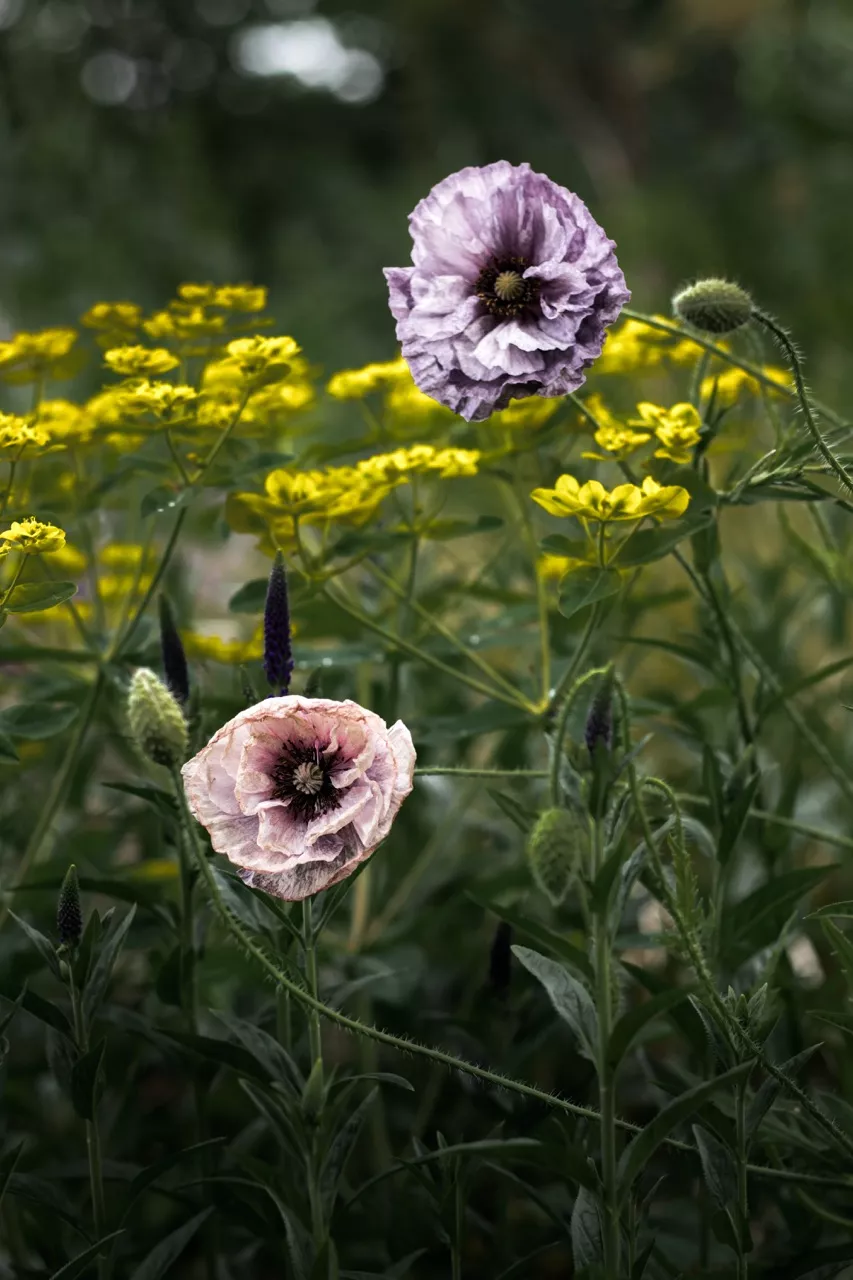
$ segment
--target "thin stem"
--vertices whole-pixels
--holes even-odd
[[[206,473],[238,425],[250,397],[251,392],[247,390],[244,394],[233,417],[223,430],[197,471],[190,479],[189,483],[193,487],[197,485]]]
[[[592,607],[583,632],[573,653],[570,664],[559,681],[550,700],[550,707],[557,707],[564,693],[570,686],[576,675],[598,623],[601,613],[601,607],[600,602],[596,602]]]
[[[199,843],[193,818],[188,809],[180,776],[175,772],[173,782],[183,825],[190,838],[192,852],[207,887],[211,904],[226,930],[277,986],[286,992],[298,1003],[348,1031],[370,1038],[403,1053],[414,1054],[541,1103],[578,1118],[599,1122],[600,1114],[594,1108],[582,1107],[517,1080],[486,1069],[416,1041],[402,1038],[349,1017],[338,1010],[323,1004],[294,982],[274,964],[227,908],[206,855]],[[750,1174],[774,1180],[808,1184],[847,1191],[853,1190],[853,1178],[839,1178],[750,1164],[747,1168]],[[697,1154],[697,1149],[690,1144],[668,1138],[665,1145],[684,1152]],[[615,1125],[620,1131],[636,1134],[642,1131],[640,1126],[616,1118]]]
[[[129,620],[123,634],[117,636],[107,655],[107,660],[111,660],[125,652],[141,619],[158,589],[176,548],[183,525],[187,517],[188,511],[186,507],[179,512],[158,566],[142,599]]]
[[[173,461],[178,471],[184,486],[189,486],[191,482],[189,474],[186,469],[178,451],[177,446],[170,428],[166,428],[165,433],[166,441]]]
[[[536,709],[518,697],[510,697],[498,689],[492,688],[441,661],[426,651],[390,631],[356,606],[348,602],[325,585],[322,589],[324,595],[345,612],[396,647],[492,700],[501,701],[518,709],[533,713]]]
[[[499,769],[455,767],[424,766],[415,769],[415,775],[426,776],[447,776],[501,778],[546,778],[550,776],[550,770],[520,769]]]
[[[790,387],[767,375],[761,366],[745,360],[694,331],[688,331],[676,324],[661,318],[649,316],[629,308],[623,308],[621,315],[626,318],[635,319],[649,326],[695,344],[717,357],[725,363],[744,370],[758,382],[793,399],[797,397],[797,392]],[[835,426],[846,427],[850,425],[845,419],[828,407],[817,401],[812,401],[813,408]]]
[[[85,1121],[85,1127],[94,1235],[96,1240],[100,1240],[106,1233],[106,1215],[103,1184],[100,1136],[96,1113],[93,1112],[93,1118]],[[75,1042],[80,1058],[89,1051],[88,1029],[83,1015],[80,998],[70,964],[68,964],[68,987],[72,1011]],[[105,1280],[107,1273],[107,1256],[99,1254],[97,1264],[99,1280]]]
[[[23,444],[18,453],[14,458],[10,460],[9,467],[10,467],[7,486],[0,502],[0,517],[4,516],[11,498],[17,466],[23,454],[25,446]]]
[[[737,1183],[737,1204],[739,1220],[736,1227],[738,1244],[737,1259],[737,1280],[748,1280],[748,1260],[743,1248],[741,1237],[741,1231],[748,1228],[749,1216],[747,1164],[746,1108],[747,1081],[741,1080],[736,1087],[735,1108]]]
[[[464,1212],[464,1202],[462,1191],[461,1179],[457,1167],[454,1191],[454,1233],[451,1245],[451,1258],[452,1280],[462,1280],[462,1266],[461,1243],[463,1234]]]
[[[621,1234],[618,1203],[614,1080],[614,1072],[610,1062],[610,1041],[612,1029],[612,985],[610,941],[605,910],[595,910],[593,918],[593,942],[596,984],[596,1007],[598,1030],[596,1070],[598,1078],[604,1219],[603,1227],[604,1275],[616,1279],[620,1274]],[[603,863],[604,855],[601,822],[593,821],[593,874],[597,875]]]
[[[755,736],[746,702],[741,672],[740,656],[729,623],[728,617],[709,572],[700,572],[699,576],[704,584],[707,598],[711,606],[721,639],[728,655],[731,674],[732,688],[735,698],[741,734],[746,745],[754,744]]]
[[[312,1069],[318,1062],[322,1062],[322,1044],[319,1011],[318,977],[316,947],[316,937],[313,924],[311,898],[305,898],[303,902],[303,944],[307,982],[310,993],[313,999],[313,1004],[309,1012],[308,1028]]]
[[[796,347],[786,330],[767,313],[753,306],[752,317],[765,327],[773,336],[784,351],[791,366],[796,386],[797,395],[808,428],[819,452],[826,463],[849,492],[853,495],[853,480],[824,438],[814,416],[803,376],[801,359]]]
[[[8,585],[3,593],[2,600],[0,600],[0,610],[5,605],[11,594],[18,582],[25,566],[27,557],[22,552],[12,577]]]
[[[74,732],[68,744],[41,809],[37,824],[17,865],[17,873],[11,887],[12,891],[24,882],[32,864],[39,858],[57,811],[65,800],[84,740],[92,722],[105,681],[104,669],[99,667],[86,699],[80,711]],[[8,917],[8,906],[4,903],[0,908],[0,929]]]
[[[519,691],[484,659],[467,645],[448,627],[411,597],[408,591],[403,589],[386,573],[371,561],[367,560],[364,565],[376,577],[411,610],[450,643],[486,676],[500,685],[513,697],[518,699]]]
[[[542,576],[538,570],[538,550],[530,513],[524,496],[519,495],[517,473],[514,473],[512,484],[506,489],[517,512],[522,539],[529,556],[536,590],[538,624],[540,648],[541,698],[543,707],[547,707],[551,681],[551,657],[548,600],[546,587]]]

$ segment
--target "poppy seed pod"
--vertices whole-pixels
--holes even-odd
[[[673,312],[678,319],[701,331],[716,335],[727,334],[745,325],[752,318],[753,302],[748,293],[737,284],[720,278],[707,278],[681,289],[674,297],[672,303]]]
[[[167,767],[179,766],[185,761],[188,750],[188,730],[186,721],[178,701],[153,671],[141,667],[132,677],[127,706],[128,720],[132,739],[142,754],[154,763]]]

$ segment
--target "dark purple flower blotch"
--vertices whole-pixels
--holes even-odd
[[[287,580],[282,553],[277,551],[270,575],[264,614],[264,668],[268,682],[282,696],[288,694],[294,663],[292,655],[290,613]]]
[[[481,420],[516,397],[565,395],[584,383],[584,371],[600,354],[606,330],[630,298],[613,246],[580,198],[524,164],[517,166],[502,161],[481,168],[469,167],[439,182],[410,215],[413,267],[385,269],[392,309],[404,355],[419,389],[469,420]]]

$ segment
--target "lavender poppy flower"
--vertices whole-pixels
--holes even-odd
[[[606,331],[630,297],[611,242],[579,197],[523,164],[516,167],[503,160],[485,167],[468,167],[440,181],[410,215],[413,267],[385,269],[391,307],[405,359],[419,388],[468,420],[481,420],[518,397],[564,395],[584,383],[584,370],[599,356]]]
[[[412,788],[415,753],[410,733],[400,720],[389,728],[379,716],[353,702],[288,696],[270,698],[241,712],[216,732],[208,744],[182,768],[185,791],[193,815],[208,830],[213,848],[240,867],[244,882],[288,901],[306,898],[348,877],[387,837],[399,808]]]

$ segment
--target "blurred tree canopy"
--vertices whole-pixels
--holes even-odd
[[[638,306],[662,310],[675,284],[696,273],[731,272],[790,323],[815,357],[827,392],[842,390],[848,376],[840,344],[853,312],[853,249],[848,228],[853,185],[853,8],[837,0],[303,0],[0,0],[0,316],[5,328],[70,321],[97,297],[156,301],[183,279],[252,280],[271,285],[273,312],[317,360],[338,365],[389,356],[395,346],[380,267],[409,260],[406,214],[432,184],[454,168],[501,158],[530,163],[581,194],[615,240]]]

